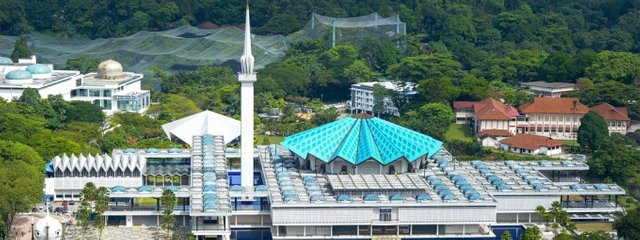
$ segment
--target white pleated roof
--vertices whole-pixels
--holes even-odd
[[[241,135],[241,125],[240,121],[208,110],[174,121],[161,126],[169,138],[176,137],[190,145],[192,144],[193,136],[199,136],[207,134],[224,137],[225,145],[237,138]]]

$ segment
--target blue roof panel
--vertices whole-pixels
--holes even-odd
[[[363,116],[348,117],[287,137],[281,144],[291,151],[304,158],[312,155],[325,162],[330,162],[337,158],[341,158],[350,163],[358,164],[373,158],[380,163],[385,165],[403,158],[411,162],[423,156],[433,156],[442,146],[442,142],[425,135],[375,117]]]

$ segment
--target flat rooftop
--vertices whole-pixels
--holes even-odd
[[[109,85],[120,85],[139,80],[143,78],[143,74],[137,73],[127,72],[123,72],[123,76],[121,78],[115,79],[104,79],[96,78],[96,73],[90,73],[84,76],[83,82],[83,86],[97,86],[97,87]]]
[[[534,82],[529,82],[521,83],[521,86],[530,87],[535,87],[553,89],[558,89],[575,88],[576,84],[572,83],[560,82],[556,82],[536,81],[532,81]]]
[[[55,70],[52,73],[51,77],[46,78],[42,79],[33,79],[33,82],[29,83],[19,84],[10,84],[5,82],[4,74],[0,74],[0,88],[40,88],[52,85],[68,80],[71,77],[78,76],[81,74],[77,71]],[[32,64],[27,64],[30,65]]]
[[[408,173],[389,175],[344,175],[322,174],[295,168],[294,160],[289,151],[278,145],[270,145],[267,151],[271,154],[263,154],[262,165],[265,181],[274,204],[292,205],[301,204],[329,204],[366,205],[376,204],[380,205],[397,204],[453,204],[462,205],[485,204],[496,204],[495,196],[604,195],[623,195],[626,191],[614,184],[577,184],[565,185],[554,183],[542,174],[540,170],[570,171],[575,170],[589,170],[588,166],[584,162],[572,161],[474,161],[454,162],[446,150],[442,149],[430,159],[427,169],[422,169],[415,173]]]

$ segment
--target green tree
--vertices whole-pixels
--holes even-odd
[[[552,82],[574,82],[577,77],[578,70],[573,59],[568,54],[561,52],[552,53],[548,58],[547,57],[540,67],[539,74],[540,79]]]
[[[537,226],[533,225],[534,226],[528,226],[523,234],[520,239],[523,240],[541,240],[542,238],[542,234],[540,230]]]
[[[389,68],[389,74],[394,77],[399,81],[413,82],[416,83],[422,80],[429,79],[437,79],[441,77],[457,78],[462,75],[462,65],[458,62],[452,59],[451,55],[437,54],[433,54],[431,55],[422,55],[414,57],[405,57],[400,63],[393,65]]]
[[[607,123],[604,120],[604,119],[597,114],[593,112],[589,112],[580,120],[581,122],[577,132],[577,142],[583,147],[590,149],[598,149],[604,146],[603,144],[609,135]]]
[[[41,202],[42,198],[44,183],[44,177],[42,169],[44,168],[44,162],[37,152],[28,146],[20,143],[10,141],[0,140],[0,194],[0,216],[4,225],[0,231],[7,232],[5,227],[12,226],[15,214],[21,212],[27,212],[36,204]]]
[[[445,131],[453,121],[454,115],[453,111],[449,105],[441,102],[436,102],[434,103],[428,103],[415,110],[407,112],[405,117],[398,120],[399,124],[406,127],[431,136],[437,139],[443,139]]]
[[[68,58],[64,69],[75,70],[79,71],[84,74],[85,74],[91,71],[96,71],[99,64],[99,60],[88,55],[84,55],[74,58]]]
[[[100,107],[90,102],[82,101],[70,101],[70,107],[66,113],[66,120],[68,123],[75,122],[82,122],[102,124],[105,119],[104,113]]]
[[[512,240],[512,239],[511,235],[509,231],[504,231],[502,235],[501,236],[500,240]]]
[[[586,76],[596,82],[602,82],[610,80],[627,83],[633,83],[640,75],[640,71],[637,67],[640,63],[640,55],[628,52],[622,52],[605,51],[598,53],[597,59],[585,70]]]
[[[99,229],[99,239],[101,238],[103,229],[106,225],[104,214],[108,209],[109,195],[108,189],[104,187],[100,187],[96,189],[94,204],[94,209],[95,215],[93,223],[94,227]]]
[[[449,77],[441,77],[436,79],[428,79],[420,81],[417,88],[418,91],[424,99],[428,102],[450,102],[457,98],[460,94],[460,90],[459,86],[454,85],[453,79]]]
[[[316,126],[331,122],[336,120],[339,115],[339,113],[335,107],[330,107],[332,108],[325,109],[315,113],[316,114],[312,117],[311,122]]]
[[[163,209],[163,215],[161,216],[160,223],[163,230],[167,231],[167,239],[171,239],[172,234],[175,224],[175,216],[173,213],[173,209],[175,206],[177,201],[174,192],[168,189],[165,189],[162,194],[160,200],[160,204]]]
[[[548,225],[549,222],[552,218],[552,216],[547,212],[545,207],[540,205],[535,208],[536,213],[544,220],[545,220],[545,224]]]
[[[30,58],[32,55],[31,51],[28,45],[27,35],[22,35],[17,38],[17,39],[15,43],[13,51],[11,55],[11,60],[12,58],[13,62],[18,62],[19,59],[24,58]]]
[[[636,209],[625,214],[623,213],[617,213],[615,221],[613,226],[617,231],[618,237],[626,239],[640,239],[640,208],[636,208]]]
[[[176,94],[167,94],[169,95],[162,96],[160,100],[160,104],[154,104],[149,107],[148,114],[157,116],[157,120],[166,121],[166,122],[176,120],[197,113],[201,111],[198,107],[195,102],[188,98],[184,96]]]

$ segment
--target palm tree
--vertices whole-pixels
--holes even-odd
[[[543,206],[539,205],[540,206],[537,206],[535,210],[542,219],[545,220],[545,225],[548,225],[549,221],[549,215],[546,210],[547,209]]]

